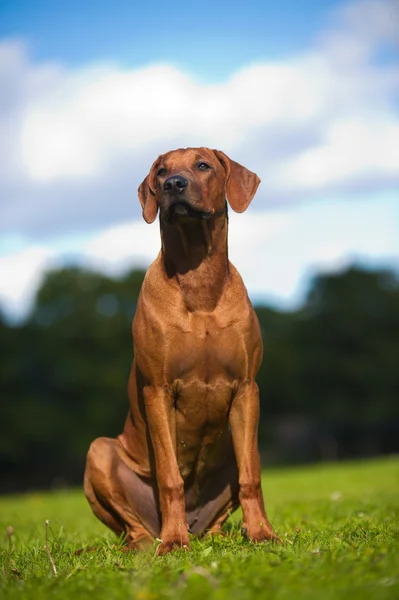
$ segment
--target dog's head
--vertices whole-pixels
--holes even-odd
[[[153,163],[149,173],[138,189],[139,200],[143,210],[143,217],[147,223],[153,223],[160,208],[161,220],[172,224],[189,219],[206,219],[223,211],[226,197],[233,210],[241,213],[247,208],[255,194],[260,181],[257,175],[229,158],[221,151],[201,147],[175,150],[162,155]]]

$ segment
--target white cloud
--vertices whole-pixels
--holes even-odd
[[[230,215],[230,257],[242,274],[251,296],[255,298],[274,299],[281,306],[292,307],[301,302],[310,276],[319,271],[336,271],[354,262],[358,262],[371,266],[389,265],[393,268],[399,269],[399,238],[397,234],[399,208],[395,196],[377,196],[367,202],[355,202],[326,200],[273,211],[249,212],[243,215]],[[241,228],[241,218],[245,215],[248,219],[245,238],[236,234]],[[275,226],[268,228],[272,216],[276,217]],[[257,235],[263,227],[266,236]]]
[[[22,232],[37,236],[101,226],[140,214],[137,203],[133,204],[135,190],[158,153],[177,146],[206,145],[223,149],[237,160],[256,170],[262,179],[257,205],[260,209],[274,202],[293,202],[322,193],[363,190],[383,191],[399,184],[397,141],[399,126],[398,106],[394,99],[399,91],[399,70],[393,62],[377,60],[380,44],[394,43],[394,24],[398,12],[396,0],[367,0],[349,4],[340,9],[333,24],[321,34],[308,51],[291,58],[248,66],[225,82],[211,85],[200,83],[170,65],[156,65],[131,71],[116,64],[92,65],[79,70],[52,64],[33,64],[23,42],[0,43],[0,85],[3,92],[0,104],[0,193],[2,198],[0,226],[4,231]]]
[[[359,182],[364,181],[365,185],[374,176],[394,182],[399,171],[399,121],[381,116],[378,120],[372,117],[367,121],[360,119],[338,119],[326,127],[325,138],[322,144],[305,151],[298,156],[282,165],[275,175],[277,181],[284,182],[288,189],[294,191],[299,188],[303,188],[312,190],[328,188],[338,182],[344,187],[346,182],[350,182],[357,177]]]
[[[160,247],[160,241],[159,228],[155,225],[149,228],[145,221],[141,220],[109,228],[94,236],[82,245],[80,251],[85,264],[90,267],[114,275],[122,272],[134,266],[142,266],[146,267],[155,259]]]
[[[32,246],[26,249],[4,256],[0,256],[0,306],[5,308],[8,314],[15,318],[19,318],[25,315],[32,303],[37,290],[41,284],[44,274],[51,266],[56,265],[55,254],[53,250],[47,247],[41,246]]]

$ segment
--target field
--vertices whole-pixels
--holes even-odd
[[[307,600],[318,599],[399,599],[399,549],[398,528],[399,506],[399,458],[393,457],[388,459],[287,469],[271,469],[264,473],[263,487],[270,519],[283,541],[283,545],[253,544],[242,539],[240,532],[240,514],[235,514],[226,526],[227,537],[193,539],[191,552],[180,551],[162,558],[155,556],[156,546],[145,554],[121,553],[113,535],[92,516],[81,490],[47,492],[0,498],[1,555],[0,570],[0,598],[92,598],[96,600],[120,598],[124,600],[189,599],[245,600],[255,598]],[[93,551],[75,554],[76,550],[90,546],[97,548]],[[46,520],[50,520],[48,527],[48,553],[46,549]]]

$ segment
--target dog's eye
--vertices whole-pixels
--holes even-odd
[[[197,166],[198,169],[203,171],[208,170],[211,168],[208,164],[204,162],[199,162]]]
[[[160,168],[157,173],[157,176],[162,176],[166,175],[167,171],[167,169],[165,168]]]

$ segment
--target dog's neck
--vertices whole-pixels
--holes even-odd
[[[208,219],[187,221],[171,225],[161,221],[162,257],[167,276],[176,280],[181,289],[187,309],[192,312],[200,311],[209,312],[214,310],[221,296],[228,273],[228,256],[227,245],[228,219],[227,211]]]

